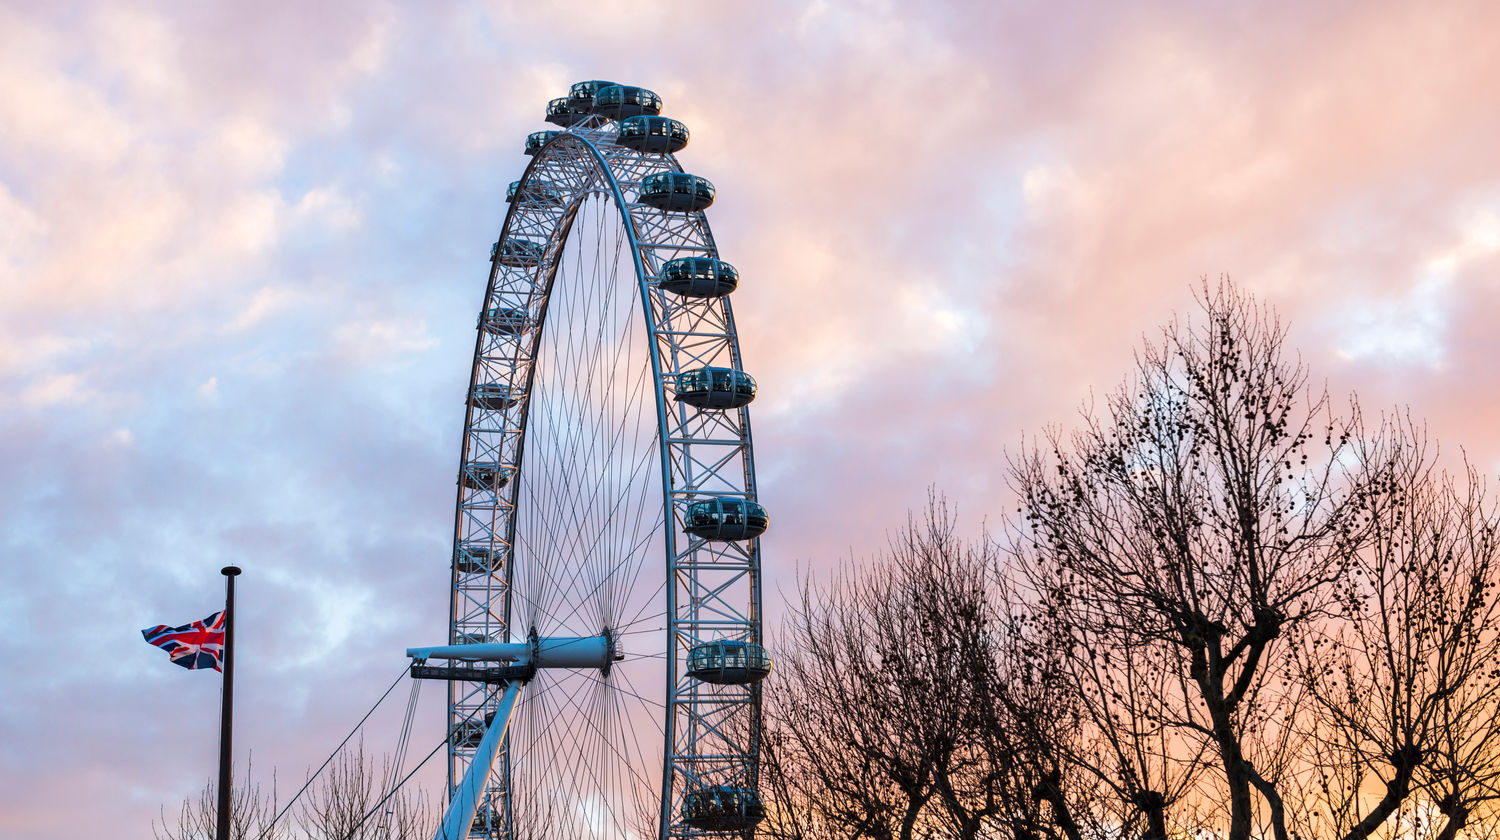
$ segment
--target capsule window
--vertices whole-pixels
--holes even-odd
[[[545,120],[550,123],[563,126],[571,126],[585,119],[586,115],[573,107],[568,97],[563,97],[550,100],[546,109]]]
[[[493,570],[492,551],[488,545],[471,545],[461,548],[455,555],[455,564],[459,572],[465,574],[487,574]]]
[[[690,791],[684,796],[682,811],[683,820],[690,826],[702,830],[719,832],[744,830],[752,828],[764,818],[764,808],[754,790],[725,785],[714,785]]]
[[[563,192],[551,182],[534,178],[523,187],[521,181],[512,181],[507,188],[506,197],[506,202],[515,202],[519,197],[521,201],[552,205],[562,204]]]
[[[554,137],[561,133],[557,131],[539,131],[528,135],[524,150],[526,155],[535,155]]]
[[[480,326],[489,332],[504,334],[516,334],[525,330],[528,325],[528,314],[526,310],[502,307],[495,307],[487,310],[481,321]]]
[[[729,294],[737,288],[739,278],[737,270],[729,263],[713,258],[686,257],[666,261],[660,268],[660,286],[663,290],[688,297],[718,297]]]
[[[716,194],[713,185],[706,179],[699,176],[678,172],[660,172],[646,176],[642,182],[640,196],[642,203],[672,212],[695,212],[703,210],[712,205]]]
[[[705,539],[735,541],[755,538],[764,533],[769,524],[769,517],[765,509],[757,503],[742,499],[722,497],[695,502],[689,505],[684,513],[684,528],[688,533]]]

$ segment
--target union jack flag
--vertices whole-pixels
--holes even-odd
[[[160,625],[140,631],[147,642],[168,652],[172,662],[188,669],[212,668],[217,671],[222,671],[221,662],[225,636],[225,612],[221,610],[200,621],[177,627]]]

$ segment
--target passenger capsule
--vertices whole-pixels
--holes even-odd
[[[553,130],[546,130],[531,133],[527,137],[524,149],[525,154],[533,156],[539,152],[545,145],[555,137],[563,132]]]
[[[570,100],[566,97],[553,99],[549,101],[546,111],[545,121],[563,127],[569,127],[587,118],[587,114],[573,110],[570,106]]]
[[[771,657],[763,647],[749,642],[737,640],[719,640],[694,646],[689,652],[687,670],[689,676],[704,682],[721,685],[743,685],[759,682],[769,674],[772,666]]]
[[[477,408],[495,411],[502,411],[511,408],[517,401],[516,397],[512,395],[509,386],[504,383],[477,383],[472,390],[470,397],[470,404]]]
[[[494,570],[493,559],[493,553],[490,546],[481,544],[463,545],[456,550],[454,561],[455,569],[461,574],[488,574]]]
[[[650,153],[674,153],[687,146],[690,136],[687,127],[680,121],[660,116],[643,115],[628,117],[620,121],[618,134],[616,139],[619,145],[638,151]]]
[[[591,80],[573,84],[570,89],[568,99],[570,108],[574,111],[581,114],[587,114],[592,111],[596,93],[602,88],[615,85],[614,82],[599,80]]]
[[[524,202],[549,206],[557,206],[562,204],[564,199],[564,192],[551,182],[534,178],[522,188],[520,180],[511,182],[507,189],[506,202],[515,202],[518,197]]]
[[[642,181],[639,198],[640,202],[661,210],[680,212],[697,212],[712,206],[715,196],[715,189],[711,182],[699,176],[678,172],[662,172],[649,175]]]
[[[502,307],[495,307],[488,310],[480,317],[480,328],[491,333],[513,335],[524,331],[529,323],[526,310]]]
[[[502,265],[519,268],[532,268],[540,262],[545,252],[545,243],[539,241],[517,237],[508,237],[502,242],[492,243],[491,259],[496,260]]]
[[[730,497],[721,497],[692,503],[686,507],[684,528],[688,533],[707,540],[724,541],[736,541],[757,538],[767,530],[769,520],[766,508],[753,501]]]
[[[670,260],[662,265],[659,284],[660,289],[686,297],[699,298],[716,298],[729,294],[737,288],[739,278],[737,270],[729,263],[716,259],[700,257],[688,257]]]
[[[472,462],[464,465],[460,478],[463,486],[469,489],[479,491],[497,492],[508,483],[512,473],[510,469],[504,468],[493,462]]]
[[[661,98],[654,92],[640,87],[624,85],[611,85],[597,89],[593,101],[592,112],[614,120],[641,115],[658,115],[662,106]]]
[[[748,373],[732,368],[707,367],[681,372],[676,377],[675,400],[703,409],[720,410],[738,408],[750,403],[756,397],[756,383]]]
[[[688,825],[699,830],[713,832],[728,832],[743,831],[753,828],[764,818],[764,808],[757,793],[751,789],[730,785],[712,785],[689,791],[684,796],[682,808],[682,819]]]
[[[485,723],[475,720],[465,720],[457,723],[451,728],[450,733],[451,744],[455,747],[472,749],[478,747],[485,732]]]

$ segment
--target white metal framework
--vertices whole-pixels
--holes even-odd
[[[707,500],[757,499],[748,409],[701,408],[675,397],[679,374],[703,368],[743,369],[728,297],[686,297],[660,288],[662,265],[678,257],[718,257],[704,213],[661,210],[640,201],[642,181],[654,173],[682,171],[672,154],[635,151],[617,144],[618,122],[595,115],[545,140],[516,186],[494,253],[480,321],[467,403],[456,510],[450,644],[520,643],[531,637],[604,637],[610,649],[604,669],[540,669],[521,692],[470,829],[472,838],[664,838],[749,835],[747,830],[718,831],[684,819],[684,801],[720,790],[756,790],[760,691],[755,683],[720,684],[691,677],[685,664],[692,649],[724,639],[761,644],[759,540],[705,539],[688,532],[688,505]],[[485,718],[510,691],[504,683],[459,680],[449,683],[450,796],[480,748]]]

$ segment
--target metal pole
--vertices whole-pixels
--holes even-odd
[[[221,572],[226,578],[225,632],[223,656],[223,672],[219,769],[216,840],[230,840],[232,744],[233,659],[235,611],[234,604],[234,578],[241,573],[241,569],[233,565],[222,568]]]

